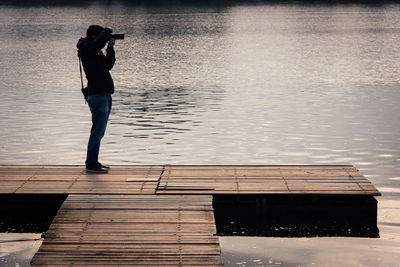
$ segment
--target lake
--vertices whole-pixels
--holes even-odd
[[[113,28],[115,33],[125,33],[125,40],[116,40],[116,64],[111,72],[116,86],[108,129],[101,148],[100,160],[105,164],[351,164],[358,168],[384,194],[379,200],[378,221],[381,239],[345,238],[301,238],[221,237],[222,256],[226,266],[400,266],[400,118],[400,4],[365,5],[359,4],[310,4],[222,2],[210,3],[148,5],[132,4],[127,1],[86,1],[69,4],[65,2],[36,5],[29,1],[18,4],[0,3],[0,141],[0,164],[84,164],[88,136],[90,128],[90,112],[81,95],[78,59],[76,55],[76,43],[90,24],[98,24]],[[1,241],[0,264],[25,266],[22,259],[10,261],[17,254]],[[6,236],[0,240],[14,240]]]

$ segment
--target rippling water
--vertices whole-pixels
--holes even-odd
[[[103,142],[100,158],[106,164],[353,164],[381,190],[380,225],[383,240],[361,249],[365,254],[373,246],[391,251],[384,241],[395,239],[395,246],[400,244],[398,227],[400,175],[400,89],[400,5],[363,6],[359,5],[285,5],[139,6],[124,4],[87,4],[77,6],[18,6],[0,5],[0,127],[0,164],[83,164],[90,125],[90,113],[81,96],[78,62],[75,45],[89,24],[102,24],[126,34],[126,39],[116,43],[117,62],[112,72],[116,86],[109,126]],[[306,260],[285,261],[284,247],[291,247],[294,252],[304,251],[299,239],[265,241],[263,249],[245,255],[265,255],[258,261],[244,260],[242,265],[301,266],[313,263]],[[235,242],[221,237],[224,258],[235,266],[242,261],[236,260],[255,239]],[[277,242],[283,245],[274,259],[263,254]],[[316,256],[320,244],[315,243],[305,255]],[[399,266],[392,261],[370,266]],[[237,245],[235,250],[229,244]]]

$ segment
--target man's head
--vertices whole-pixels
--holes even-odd
[[[90,25],[88,29],[87,28],[86,37],[89,39],[95,39],[98,35],[99,37],[100,33],[105,29],[101,26],[97,25]]]

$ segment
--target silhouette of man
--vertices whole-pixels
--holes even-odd
[[[92,125],[87,148],[86,167],[87,172],[96,173],[107,173],[110,167],[102,165],[98,160],[98,157],[100,148],[100,144],[105,132],[112,105],[112,98],[111,96],[114,92],[114,83],[109,71],[113,68],[115,62],[114,39],[112,39],[112,30],[98,25],[91,25],[87,30],[86,37],[81,37],[77,44],[78,54],[81,60],[88,83],[88,96],[87,100],[91,113]],[[102,50],[108,42],[105,56]]]

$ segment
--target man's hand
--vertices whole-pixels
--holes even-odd
[[[111,40],[112,29],[108,28],[104,28],[103,33],[106,39],[107,40]]]
[[[108,43],[108,48],[113,48],[113,47],[115,43],[115,39],[111,38],[110,39]]]

